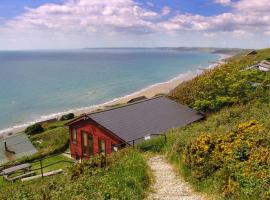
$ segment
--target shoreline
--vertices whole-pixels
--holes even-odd
[[[103,109],[117,104],[123,104],[132,99],[141,96],[146,96],[147,98],[151,98],[158,94],[167,94],[173,89],[183,82],[190,80],[201,74],[206,70],[212,69],[226,62],[224,60],[229,58],[234,55],[222,54],[216,54],[221,57],[216,61],[209,64],[209,66],[203,69],[198,69],[194,71],[188,71],[185,73],[180,74],[166,82],[158,83],[153,84],[133,93],[117,98],[111,100],[102,104],[94,105],[75,109],[71,109],[67,111],[63,112],[54,113],[46,116],[42,116],[38,119],[8,128],[0,130],[0,138],[10,135],[10,133],[15,134],[23,131],[28,126],[32,124],[42,122],[62,116],[64,114],[73,113],[77,116],[81,116],[79,115],[86,113],[90,113],[99,109]]]

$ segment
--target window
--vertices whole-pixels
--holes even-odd
[[[99,153],[103,155],[105,155],[105,144],[104,140],[99,140]]]
[[[117,152],[118,150],[118,145],[112,145],[112,152]]]
[[[72,143],[75,144],[77,143],[77,137],[76,130],[74,127],[72,130]]]
[[[92,156],[93,154],[93,139],[92,135],[89,134],[88,137],[88,144],[89,148],[88,146],[89,152],[89,156]]]
[[[84,156],[88,155],[88,149],[87,140],[88,138],[86,132],[82,131],[82,139],[83,151],[83,155],[86,155]]]

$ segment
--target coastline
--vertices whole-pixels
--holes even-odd
[[[87,107],[69,110],[65,112],[60,112],[45,116],[41,116],[39,119],[29,122],[1,130],[0,131],[0,137],[7,137],[11,132],[13,136],[15,133],[22,132],[28,126],[35,123],[42,122],[55,118],[57,118],[64,114],[71,112],[78,116],[85,113],[89,113],[99,109],[103,109],[117,104],[123,104],[132,99],[141,96],[146,96],[147,98],[151,98],[158,94],[167,94],[173,89],[183,82],[190,80],[201,74],[205,70],[212,69],[220,65],[225,63],[224,59],[227,59],[233,55],[225,54],[217,54],[221,57],[217,60],[204,69],[198,69],[195,71],[189,71],[185,73],[181,74],[166,82],[158,83],[149,86],[131,94],[122,97],[116,98],[110,101],[98,105],[94,105]]]

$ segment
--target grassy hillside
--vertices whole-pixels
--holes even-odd
[[[216,69],[207,72],[191,81],[179,85],[169,96],[181,103],[184,103],[198,110],[206,112],[208,117],[203,121],[195,123],[184,128],[169,131],[167,143],[165,145],[163,138],[157,138],[151,141],[146,142],[140,146],[143,149],[150,149],[153,144],[153,150],[164,152],[185,178],[193,184],[196,189],[212,195],[216,198],[227,199],[270,199],[270,105],[270,73],[259,72],[255,70],[241,70],[244,68],[259,61],[270,57],[270,49],[260,50],[258,55],[252,56],[239,56],[232,59],[226,64]]]
[[[229,106],[234,104],[245,103],[255,98],[260,98],[264,97],[269,98],[265,94],[265,92],[269,92],[270,80],[270,73],[266,73],[255,70],[241,70],[263,59],[266,59],[270,57],[270,52],[269,48],[264,50],[260,50],[258,55],[252,56],[239,56],[232,59],[226,64],[221,67],[208,71],[192,80],[184,83],[180,85],[169,94],[169,96],[177,101],[188,105],[198,110],[209,112],[217,111],[225,106]]]
[[[101,158],[97,158],[78,164],[71,166],[67,173],[60,175],[23,183],[17,181],[14,185],[1,187],[0,199],[6,199],[19,200],[23,199],[27,200],[38,199],[54,200],[71,199],[90,199],[97,200],[112,199],[139,200],[143,199],[146,190],[149,184],[149,171],[145,161],[141,154],[137,151],[133,149],[126,149],[116,153],[109,157],[105,160]]]

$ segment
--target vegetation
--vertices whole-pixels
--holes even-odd
[[[54,200],[61,199],[109,199],[142,200],[145,194],[145,190],[149,184],[149,171],[145,161],[141,154],[137,151],[133,149],[125,149],[125,150],[115,153],[105,159],[100,157],[86,161],[81,164],[77,164],[69,168],[67,174],[58,175],[53,177],[44,178],[42,181],[38,180],[22,183],[18,182],[12,187],[7,187],[1,188],[0,199],[20,200],[23,199],[27,200],[38,199]]]
[[[62,152],[68,147],[68,141],[69,137],[67,128],[65,127],[56,127],[58,128],[50,129],[40,134],[30,137],[30,139],[31,141],[38,150],[39,154],[46,155]]]
[[[138,144],[136,147],[140,150],[144,152],[149,151],[156,153],[161,152],[164,147],[166,144],[166,138],[162,136],[157,136],[152,139],[144,141]]]
[[[60,119],[62,121],[73,119],[75,117],[74,113],[69,113],[67,114],[62,116]]]
[[[41,124],[39,123],[35,123],[37,124],[34,124],[30,126],[25,129],[25,133],[29,135],[33,135],[43,132],[44,130]]]
[[[216,68],[212,70],[206,71],[203,75],[199,76],[192,80],[179,85],[178,87],[171,92],[169,96],[177,101],[188,105],[200,111],[209,112],[217,111],[223,108],[223,107],[241,103],[245,103],[253,99],[258,98],[265,97],[265,92],[269,90],[270,82],[270,74],[258,71],[259,70],[243,70],[247,67],[260,60],[268,58],[270,53],[270,49],[258,51],[260,53],[253,56],[239,56],[231,60],[226,64],[221,67]]]
[[[205,111],[208,117],[204,121],[191,124],[183,128],[170,130],[167,134],[167,144],[163,144],[161,139],[159,145],[159,151],[166,154],[171,162],[175,165],[181,174],[198,190],[214,196],[214,198],[233,199],[270,199],[270,165],[269,161],[270,147],[270,90],[269,86],[270,78],[270,73],[267,73],[254,70],[242,70],[246,67],[255,62],[268,58],[270,55],[270,49],[260,50],[258,54],[253,56],[238,56],[232,59],[226,64],[216,69],[207,72],[191,81],[178,86],[170,95],[179,102],[188,104],[188,105],[201,111]],[[150,141],[143,145],[151,148],[148,149],[156,152],[157,141]]]
[[[270,189],[269,177],[270,179],[269,166],[270,162],[269,160],[270,148],[269,146],[270,138],[264,126],[254,120],[245,123],[241,123],[236,130],[231,131],[226,134],[222,134],[218,133],[214,134],[203,133],[197,136],[195,140],[187,145],[183,153],[183,162],[192,172],[192,176],[198,180],[205,179],[214,175],[220,180],[223,180],[222,190],[224,197],[235,197],[237,200],[240,196],[243,198],[253,197],[263,199],[270,199]]]

